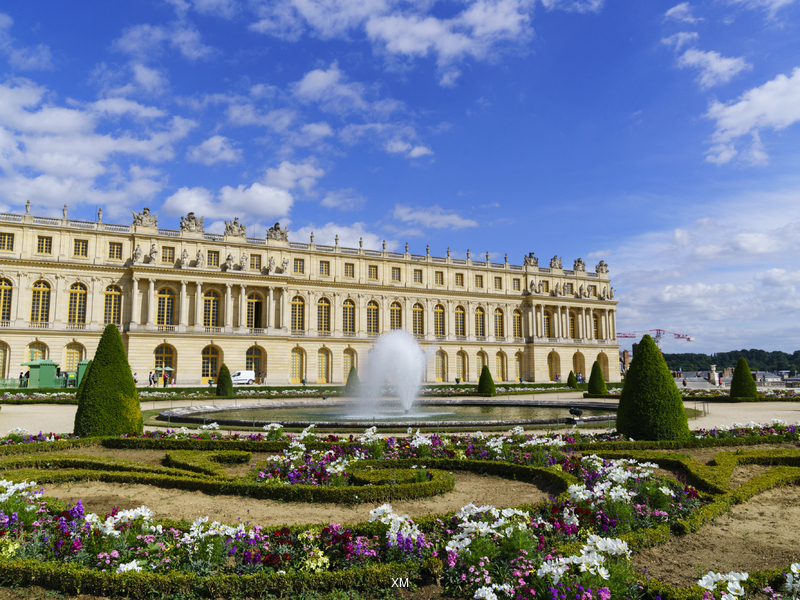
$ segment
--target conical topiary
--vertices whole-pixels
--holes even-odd
[[[616,427],[619,433],[636,440],[675,440],[688,439],[690,435],[682,398],[663,356],[650,335],[645,335],[639,344],[628,371],[620,398],[617,416]]]
[[[495,396],[495,385],[488,366],[484,365],[482,369],[478,385],[477,394],[485,396]]]
[[[234,395],[233,390],[233,386],[230,372],[227,366],[223,363],[218,371],[216,391],[216,397],[230,397]]]
[[[751,371],[745,357],[740,357],[737,363],[731,382],[730,393],[730,397],[735,398],[754,398],[758,396],[756,383],[752,376]]]
[[[358,395],[360,384],[360,380],[355,366],[351,366],[348,376],[345,388],[345,395],[350,396],[354,396]]]
[[[578,384],[577,379],[573,371],[570,371],[567,382],[568,387],[572,388],[573,389],[577,389]]]
[[[78,406],[74,423],[74,433],[82,437],[103,436],[115,436],[123,434],[138,434],[142,432],[143,424],[138,395],[119,331],[116,325],[110,324],[105,328],[92,361],[86,373],[76,396]]]
[[[602,368],[599,363],[599,361],[594,361],[589,381],[587,390],[589,394],[600,395],[607,395],[608,392],[603,374]]]

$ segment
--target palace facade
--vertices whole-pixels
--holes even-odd
[[[619,381],[614,295],[604,261],[590,273],[579,258],[568,271],[555,256],[545,268],[531,252],[521,266],[468,256],[464,259],[412,254],[369,249],[322,245],[292,241],[276,222],[265,238],[250,238],[237,220],[226,224],[225,235],[205,233],[202,220],[191,213],[181,219],[180,230],[159,228],[156,216],[145,209],[130,226],[103,223],[101,211],[96,222],[68,220],[66,205],[61,219],[32,216],[29,204],[25,215],[0,214],[0,378],[16,378],[26,361],[49,357],[65,371],[74,371],[79,361],[93,356],[106,323],[119,326],[131,366],[141,384],[153,370],[169,366],[178,385],[207,384],[224,361],[232,371],[253,370],[268,384],[343,383],[352,365],[363,375],[371,345],[383,333],[402,328],[416,337],[432,358],[427,371],[427,382],[476,382],[483,365],[489,366],[495,381],[564,382],[570,370],[588,377],[594,359],[600,362],[607,381]]]

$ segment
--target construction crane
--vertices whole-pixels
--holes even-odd
[[[662,338],[667,337],[675,339],[682,339],[688,341],[694,341],[694,338],[689,335],[670,332],[660,329],[655,329],[651,330],[645,330],[623,333],[617,332],[617,338],[637,338],[644,334],[651,333],[654,340],[658,348],[661,349],[661,342]]]

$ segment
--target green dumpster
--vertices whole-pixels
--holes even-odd
[[[30,376],[27,380],[27,388],[51,388],[55,387],[56,371],[58,364],[51,360],[46,359],[36,360],[24,363],[21,365],[29,367]]]
[[[77,378],[76,385],[79,386],[85,374],[87,368],[90,361],[88,360],[83,360],[78,363],[77,372]]]

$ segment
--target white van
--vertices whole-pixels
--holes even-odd
[[[246,384],[250,385],[254,383],[255,379],[255,371],[251,370],[247,370],[243,371],[237,371],[231,375],[232,385],[239,385]]]

